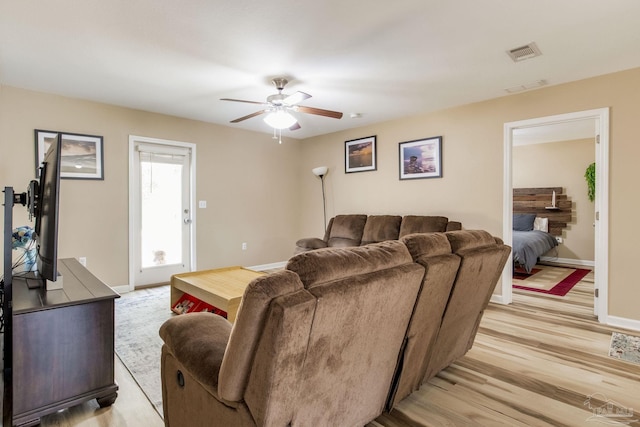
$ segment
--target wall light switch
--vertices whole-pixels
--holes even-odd
[[[207,202],[204,200],[200,200],[199,203],[199,208],[206,208],[207,206]]]

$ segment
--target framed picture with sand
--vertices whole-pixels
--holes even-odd
[[[400,180],[427,178],[437,178],[442,177],[442,136],[404,142],[399,143],[399,170]]]
[[[345,173],[361,172],[366,171],[373,171],[377,169],[376,160],[376,136],[370,136],[368,137],[351,140],[345,142]]]
[[[54,141],[58,133],[62,133],[61,172],[61,178],[68,179],[79,179],[104,180],[103,136],[87,135],[35,129],[36,177],[39,177],[39,168],[52,141]]]

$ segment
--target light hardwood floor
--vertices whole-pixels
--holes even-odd
[[[640,365],[614,359],[607,356],[612,330],[630,333],[637,336],[637,332],[625,331],[599,324],[593,314],[593,280],[590,274],[563,298],[519,291],[514,291],[514,303],[508,306],[491,304],[484,315],[474,346],[466,355],[399,404],[392,413],[381,416],[369,426],[401,427],[410,426],[579,426],[612,424],[612,417],[595,416],[592,407],[612,402],[630,410],[636,409],[633,421],[625,425],[639,426],[640,392]]]
[[[515,292],[513,305],[490,304],[484,316],[474,346],[465,356],[399,404],[395,410],[378,418],[368,427],[453,426],[591,426],[606,425],[612,418],[594,417],[594,411],[585,404],[592,394],[591,406],[597,406],[609,400],[638,413],[633,419],[640,419],[640,365],[608,358],[611,332],[618,329],[599,324],[593,316],[592,285],[588,276],[564,298]],[[115,373],[120,387],[118,400],[110,409],[100,409],[93,401],[43,418],[41,426],[111,426],[156,427],[164,424],[118,359]],[[640,426],[640,422],[636,421],[625,425]],[[638,336],[638,332],[621,331]]]

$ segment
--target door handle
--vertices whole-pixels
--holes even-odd
[[[185,224],[190,224],[192,223],[192,219],[188,218],[186,218],[183,220]]]

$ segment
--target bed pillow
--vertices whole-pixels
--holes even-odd
[[[513,230],[518,231],[529,231],[533,230],[534,226],[534,222],[537,214],[513,214]]]
[[[548,218],[546,218],[536,217],[534,221],[533,229],[541,231],[548,232]]]

